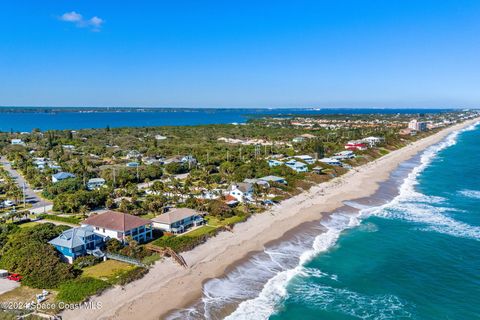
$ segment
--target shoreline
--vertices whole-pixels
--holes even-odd
[[[104,308],[93,310],[70,310],[62,313],[64,319],[159,319],[176,309],[187,306],[198,299],[202,292],[202,284],[210,279],[219,277],[256,252],[261,251],[265,245],[283,237],[305,223],[318,220],[342,206],[344,201],[370,196],[378,190],[380,183],[386,181],[392,172],[398,165],[446,137],[451,132],[456,131],[475,123],[479,119],[474,119],[453,126],[394,151],[376,160],[351,170],[344,175],[322,184],[313,187],[309,190],[282,202],[279,206],[252,217],[244,223],[237,224],[232,232],[223,232],[192,250],[182,254],[190,268],[182,269],[168,258],[155,264],[144,278],[126,285],[124,290],[120,287],[115,287],[92,299],[93,302],[101,302]]]

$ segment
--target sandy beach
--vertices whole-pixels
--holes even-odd
[[[342,206],[344,201],[370,196],[377,190],[380,183],[388,179],[391,172],[400,164],[426,148],[440,141],[453,131],[459,130],[479,120],[475,119],[445,129],[433,135],[415,142],[399,150],[394,151],[375,161],[353,169],[346,174],[330,181],[313,187],[308,191],[284,201],[278,206],[252,217],[247,221],[235,226],[233,232],[223,232],[191,251],[182,254],[189,266],[188,270],[181,268],[170,259],[165,259],[155,264],[144,278],[122,287],[115,287],[92,299],[93,303],[101,303],[103,308],[95,309],[68,310],[62,313],[63,319],[160,319],[172,310],[184,307],[200,297],[202,292],[202,283],[208,279],[222,276],[226,270],[252,252],[260,250],[269,242],[280,238],[287,232],[303,223],[320,219],[323,214],[330,212]]]

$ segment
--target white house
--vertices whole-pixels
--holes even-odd
[[[351,159],[355,158],[355,153],[354,155],[353,151],[347,150],[346,151],[342,151],[334,154],[334,157],[332,157],[333,159],[342,160],[347,159]]]
[[[294,138],[293,137],[292,142],[296,143],[300,143],[305,141],[305,138],[301,136],[299,136]]]
[[[253,184],[249,183],[241,182],[243,183],[238,183],[230,185],[230,189],[228,194],[234,197],[240,202],[244,202],[244,200],[247,200],[252,198],[253,194]]]
[[[267,176],[259,178],[259,180],[261,180],[265,181],[269,183],[274,183],[287,184],[287,180],[286,182],[285,178],[271,175],[270,175],[268,176]]]
[[[57,183],[57,182],[71,178],[75,178],[76,177],[74,174],[66,172],[59,172],[53,175],[52,176],[52,181],[53,183]]]
[[[297,161],[293,159],[292,159],[287,162],[284,164],[293,170],[300,173],[301,172],[306,172],[308,171],[308,167],[305,163]]]
[[[89,190],[93,190],[101,187],[105,185],[106,182],[105,179],[101,178],[91,178],[93,179],[89,179],[87,183],[87,189]]]
[[[25,143],[21,140],[23,139],[11,139],[11,144],[14,145],[25,145]]]
[[[91,216],[81,223],[82,226],[92,226],[95,233],[107,237],[116,239],[122,242],[126,242],[128,236],[129,237],[138,242],[142,242],[152,239],[152,222],[149,220],[141,218],[131,215],[119,212],[112,211],[108,211],[101,214]]]
[[[128,152],[126,156],[127,159],[139,159],[142,155],[141,153],[135,150],[132,150]]]
[[[363,139],[362,138],[362,142],[366,143],[372,147],[380,143],[385,139],[381,137],[375,137],[371,136]]]
[[[269,167],[276,167],[281,165],[285,163],[282,162],[277,160],[271,159],[267,161],[269,162],[268,163]]]
[[[323,158],[318,161],[325,163],[329,165],[336,166],[341,166],[341,162],[339,160],[331,158]]]
[[[163,231],[175,233],[176,234],[185,232],[189,228],[193,226],[197,226],[203,224],[204,220],[201,215],[196,211],[192,209],[186,208],[173,208],[167,212],[160,215],[152,219],[152,224],[155,229],[159,229]]]
[[[315,163],[315,159],[312,157],[308,155],[298,155],[294,157],[298,159],[299,159],[307,163],[308,164],[313,164]]]

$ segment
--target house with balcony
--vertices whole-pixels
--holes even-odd
[[[80,227],[72,228],[65,231],[57,237],[49,241],[50,244],[54,246],[64,260],[71,263],[77,258],[85,255],[90,251],[103,247],[104,243],[104,237],[94,232],[94,228],[90,226],[84,226]]]
[[[166,232],[170,232],[176,234],[182,233],[186,231],[190,228],[204,224],[204,220],[201,214],[195,210],[188,208],[174,208],[152,219],[153,227],[161,230]]]
[[[82,226],[89,226],[93,227],[94,232],[104,237],[114,238],[124,243],[127,242],[129,237],[140,243],[150,240],[152,237],[152,221],[124,213],[113,211],[108,211],[101,214],[91,216],[81,223]]]

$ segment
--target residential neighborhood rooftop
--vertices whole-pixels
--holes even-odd
[[[82,222],[82,225],[89,225],[97,227],[104,228],[117,231],[127,231],[142,226],[147,225],[151,223],[151,221],[146,219],[140,218],[135,216],[120,212],[112,211],[108,211],[101,214],[91,216]]]

